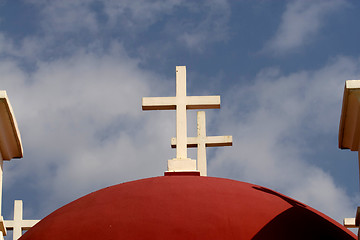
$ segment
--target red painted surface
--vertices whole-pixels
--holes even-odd
[[[75,239],[79,240],[100,239],[104,240],[117,239],[135,240],[153,239],[160,240],[167,239],[178,240],[240,239],[244,240],[251,239],[349,239],[356,239],[355,235],[333,220],[311,208],[285,196],[266,188],[242,182],[227,179],[193,176],[163,176],[124,183],[103,189],[85,196],[68,204],[52,213],[41,221],[19,239],[24,240],[60,240]]]

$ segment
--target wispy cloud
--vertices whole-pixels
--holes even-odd
[[[207,1],[205,6],[196,6],[191,8],[192,11],[197,11],[201,12],[205,15],[203,20],[201,21],[190,23],[185,22],[181,29],[182,29],[182,33],[180,33],[178,37],[179,41],[183,41],[189,48],[201,50],[203,47],[202,45],[206,42],[208,43],[226,41],[229,36],[228,21],[229,21],[231,12],[229,4],[225,1],[217,0],[212,1]]]
[[[73,1],[54,1],[28,0],[28,4],[34,4],[39,9],[41,20],[40,28],[42,32],[41,41],[43,45],[47,45],[48,51],[53,54],[54,50],[70,52],[80,46],[86,46],[95,50],[108,50],[106,38],[111,37],[115,38],[120,42],[132,47],[132,42],[141,34],[150,34],[149,29],[155,26],[159,35],[146,39],[142,46],[156,45],[159,51],[170,50],[169,41],[171,46],[178,45],[190,50],[200,50],[204,47],[215,42],[227,41],[229,35],[228,30],[228,23],[231,11],[229,5],[226,0],[214,0],[201,3],[175,0],[167,1],[160,0],[154,1],[116,1],[112,0],[98,1],[77,0]],[[146,54],[144,47],[136,50],[139,54]],[[183,18],[184,14],[188,17]]]
[[[259,73],[253,84],[234,89],[228,100],[232,105],[223,104],[223,116],[218,124],[221,125],[221,132],[234,134],[234,146],[231,148],[219,150],[214,160],[210,162],[210,168],[209,172],[218,175],[230,174],[235,178],[267,186],[282,192],[308,204],[341,221],[342,217],[352,216],[356,207],[352,196],[346,195],[344,187],[338,185],[330,174],[318,167],[316,162],[309,162],[306,157],[306,153],[316,151],[321,144],[315,140],[319,134],[324,134],[330,138],[337,136],[339,118],[344,81],[349,78],[358,76],[360,72],[360,59],[338,57],[322,68],[315,71],[303,71],[286,75],[276,68],[265,69]],[[334,143],[330,150],[337,147]]]
[[[312,1],[308,0],[296,0],[289,2],[283,15],[280,24],[276,33],[266,44],[264,48],[264,51],[277,55],[285,54],[294,50],[296,50],[312,42],[325,24],[325,20],[328,15],[341,9],[348,4],[346,1],[338,0],[323,1],[319,0]]]
[[[229,10],[226,3],[222,1],[207,3],[205,11],[198,5],[175,1],[167,2],[159,1],[142,3],[110,1],[103,2],[78,0],[74,1],[56,1],[28,0],[27,4],[35,4],[40,13],[40,31],[16,41],[3,34],[0,35],[0,57],[1,89],[7,90],[14,108],[21,132],[25,151],[25,159],[11,162],[5,166],[7,183],[4,190],[9,191],[15,185],[24,187],[23,191],[27,191],[24,184],[19,183],[25,179],[31,179],[31,185],[41,205],[37,205],[39,214],[48,213],[63,204],[96,189],[120,182],[143,177],[161,175],[166,168],[166,160],[173,157],[173,151],[169,147],[169,140],[175,133],[173,118],[175,113],[141,113],[141,96],[165,96],[174,90],[169,88],[167,79],[139,67],[139,59],[128,56],[128,49],[123,46],[126,41],[120,33],[126,33],[130,28],[134,32],[139,33],[151,25],[170,15],[169,24],[164,24],[164,32],[173,39],[174,45],[182,44],[192,49],[202,45],[223,39],[224,35],[217,32],[224,29],[219,18],[224,19],[221,13],[216,14],[216,8]],[[171,16],[175,12],[177,7],[188,12],[194,11],[194,15],[203,14],[204,18],[194,22],[176,21],[179,16]],[[210,41],[205,37],[201,37],[201,41],[191,44],[180,39],[185,31],[190,35],[215,36]],[[117,36],[108,36],[107,40],[98,39],[104,31]],[[23,64],[28,64],[32,67],[30,72]]]
[[[228,36],[227,26],[231,11],[227,1],[210,1],[203,5],[179,1],[83,1],[50,1],[28,0],[42,9],[42,33],[24,37],[17,46],[4,35],[0,35],[0,59],[1,89],[7,90],[20,126],[25,153],[25,159],[5,164],[6,183],[4,196],[14,188],[24,190],[24,181],[30,182],[38,210],[41,214],[48,213],[63,204],[96,189],[124,181],[162,174],[166,167],[166,161],[174,156],[174,151],[170,149],[169,140],[175,133],[174,112],[141,112],[141,96],[167,96],[174,91],[175,76],[170,80],[142,67],[139,55],[156,54],[167,60],[166,49],[186,46],[187,50],[202,50],[205,45],[226,40]],[[269,187],[301,200],[339,220],[343,217],[353,216],[354,208],[351,197],[336,183],[331,175],[306,159],[302,153],[312,151],[316,142],[310,140],[318,134],[336,136],[340,110],[341,98],[344,81],[359,75],[360,64],[358,59],[338,57],[320,69],[313,71],[299,71],[284,75],[279,68],[265,68],[246,84],[238,85],[234,84],[223,98],[221,113],[207,120],[219,126],[217,134],[231,134],[234,138],[234,147],[215,151],[214,159],[209,153],[209,174],[248,181]],[[340,1],[295,1],[289,2],[276,35],[268,43],[266,50],[276,54],[283,53],[302,47],[320,30],[326,15],[345,5]],[[159,36],[151,35],[133,47],[144,52],[130,56],[128,46],[134,36],[146,33],[148,27],[154,25],[159,28],[156,32]],[[31,72],[20,67],[24,58],[36,65]],[[181,17],[183,11],[190,19]]]
[[[53,210],[56,204],[62,204],[96,189],[127,180],[156,175],[161,175],[166,168],[165,161],[172,156],[168,141],[174,134],[173,113],[141,113],[141,97],[163,95],[164,88],[170,91],[164,79],[152,73],[140,69],[136,60],[128,58],[120,47],[112,51],[113,55],[105,55],[101,57],[89,53],[79,52],[70,57],[51,62],[38,62],[38,68],[31,74],[24,73],[13,61],[2,61],[0,71],[3,77],[2,88],[7,90],[12,102],[21,131],[25,152],[25,156],[16,169],[11,167],[12,161],[6,166],[8,186],[18,184],[19,176],[31,178],[41,196],[43,204],[41,211]],[[159,86],[155,89],[150,88],[150,84]],[[160,145],[155,143],[163,140]]]
[[[160,0],[156,1],[123,1],[109,0],[103,2],[104,6],[104,12],[108,17],[108,23],[113,27],[119,26],[125,28],[129,31],[133,33],[144,30],[156,22],[161,21],[164,16],[168,16],[173,14],[175,8],[180,7],[185,4],[178,0],[164,1]]]
[[[42,27],[48,32],[52,32],[57,35],[75,31],[87,30],[91,32],[99,31],[99,26],[96,17],[95,11],[91,11],[92,1],[75,0],[73,1],[60,1],[56,0],[51,2],[37,1],[33,1],[33,3],[38,4],[41,9],[41,13],[44,20],[47,20],[42,22]]]

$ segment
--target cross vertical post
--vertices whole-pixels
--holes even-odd
[[[187,159],[187,150],[186,146],[187,132],[187,126],[186,103],[186,68],[177,66],[176,69],[176,96],[177,98],[176,103],[177,103],[176,108],[176,135],[179,140],[179,146],[176,151],[176,159]]]
[[[206,152],[206,122],[205,113],[204,111],[201,111],[197,112],[197,134],[198,138],[197,151],[197,158],[198,158],[197,163],[198,171],[199,169],[201,175],[206,176],[207,176],[207,171]]]
[[[19,239],[22,235],[22,231],[24,230],[28,230],[32,227],[37,223],[40,221],[38,220],[23,220],[23,204],[22,200],[15,200],[14,203],[14,219],[12,220],[5,220],[5,225],[7,230],[13,230],[13,240],[15,240]]]

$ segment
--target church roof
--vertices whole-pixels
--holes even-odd
[[[23,152],[20,134],[18,128],[16,120],[9,100],[6,91],[1,90],[0,93],[0,152],[0,158],[2,157],[3,160],[10,160],[14,158],[23,158]]]
[[[163,176],[128,182],[105,188],[89,194],[62,207],[42,220],[22,236],[20,240],[97,239],[125,239],[129,240],[142,239],[170,239],[175,240],[182,239],[254,239],[356,239],[356,236],[337,222],[312,208],[277,192],[260,186],[228,179],[198,176]]]

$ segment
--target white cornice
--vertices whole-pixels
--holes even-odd
[[[14,158],[23,158],[23,151],[20,134],[14,114],[8,98],[6,92],[7,91],[0,91],[0,149],[3,160],[10,160]]]
[[[347,80],[345,84],[342,109],[339,130],[339,148],[344,149],[349,149],[353,151],[359,151],[360,135],[360,80]]]

